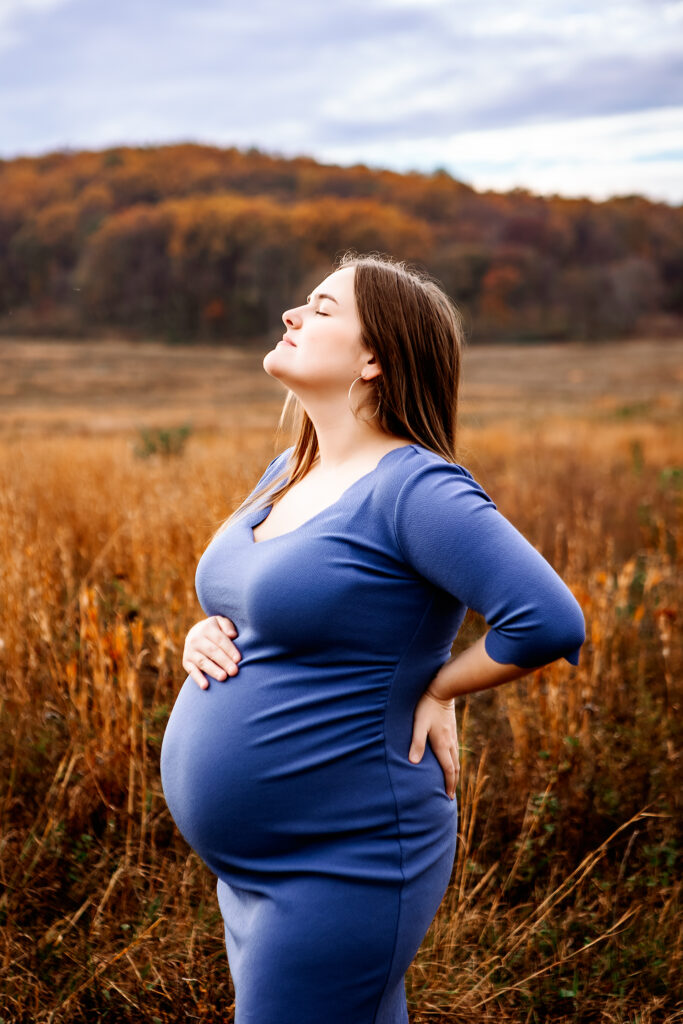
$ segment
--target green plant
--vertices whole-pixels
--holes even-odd
[[[139,428],[140,442],[134,446],[134,454],[139,458],[147,458],[154,455],[169,456],[182,454],[188,437],[192,432],[192,424],[184,424],[178,427],[168,428]]]

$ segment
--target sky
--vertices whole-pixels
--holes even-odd
[[[0,0],[0,156],[7,158],[62,150],[188,142],[259,149],[278,156],[310,156],[324,163],[431,172],[440,168],[477,189],[524,188],[540,194],[585,195],[596,199],[635,193],[676,204],[683,203],[683,0],[396,0],[239,0]]]

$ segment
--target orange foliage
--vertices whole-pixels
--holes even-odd
[[[544,198],[519,188],[508,193],[478,192],[441,170],[426,174],[320,164],[310,157],[287,159],[259,151],[181,144],[52,154],[0,162],[0,330],[50,329],[50,319],[38,325],[33,315],[38,307],[69,312],[84,332],[99,324],[193,337],[223,320],[202,315],[207,305],[217,299],[233,312],[224,329],[234,337],[259,335],[272,326],[309,274],[328,266],[346,248],[383,251],[421,265],[435,275],[463,308],[474,334],[580,337],[632,333],[643,318],[657,314],[679,323],[683,313],[683,209],[629,195],[598,204],[587,199]]]

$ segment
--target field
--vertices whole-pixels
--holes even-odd
[[[250,490],[266,464],[290,439],[274,436],[284,392],[260,367],[265,351],[135,344],[114,339],[98,342],[0,340],[0,757],[2,976],[0,1022],[231,1022],[233,999],[213,878],[179,836],[166,810],[157,765],[165,721],[185,674],[180,662],[186,630],[203,615],[194,591],[194,568],[213,530]],[[406,980],[412,1024],[672,1023],[683,1020],[680,852],[683,493],[683,340],[633,341],[595,345],[473,346],[465,352],[459,456],[508,517],[552,563],[582,604],[588,632],[578,668],[559,661],[510,684],[464,698],[457,707],[461,755],[459,846],[450,889]],[[453,652],[472,642],[487,627],[469,612]]]

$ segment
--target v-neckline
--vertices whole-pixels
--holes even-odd
[[[396,452],[415,446],[413,442],[392,448],[381,457],[375,467],[352,482],[342,493],[339,498],[302,523],[290,530],[272,537],[257,540],[253,532],[254,528],[266,520],[272,509],[272,503],[259,511],[264,513],[258,521],[250,521],[248,527],[248,533],[253,546],[258,546],[279,540],[299,532],[340,504],[353,489],[376,473],[387,458]]]

